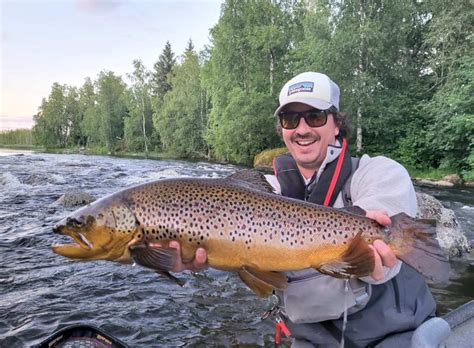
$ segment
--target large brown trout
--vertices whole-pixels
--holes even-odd
[[[168,276],[176,260],[176,249],[168,247],[169,242],[175,240],[180,242],[183,261],[190,261],[198,247],[203,247],[207,252],[209,266],[217,269],[237,271],[244,282],[260,296],[268,295],[272,288],[285,289],[287,279],[279,272],[313,267],[323,273],[338,277],[365,276],[372,273],[374,266],[374,252],[368,245],[377,239],[382,239],[388,244],[399,258],[430,278],[437,280],[446,280],[450,267],[436,240],[433,224],[427,221],[415,220],[403,213],[393,216],[391,226],[385,227],[362,215],[284,197],[271,193],[263,176],[256,172],[247,172],[222,179],[200,179],[186,178],[161,180],[126,189],[103,198],[78,210],[57,225],[53,231],[71,236],[76,243],[52,246],[55,253],[74,259],[81,260],[108,260],[126,263],[136,262]],[[249,173],[253,174],[253,182],[242,181]],[[161,247],[148,247],[151,242],[159,243]]]

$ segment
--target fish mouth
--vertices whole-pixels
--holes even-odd
[[[68,218],[65,223],[61,222],[53,227],[53,232],[59,234],[68,236],[72,239],[72,243],[64,244],[57,244],[53,245],[53,250],[58,253],[63,254],[59,251],[68,249],[72,250],[73,249],[88,251],[92,250],[93,246],[86,236],[82,231],[85,226],[83,222],[79,220],[72,218]]]

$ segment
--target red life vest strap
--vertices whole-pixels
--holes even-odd
[[[342,147],[335,170],[334,174],[330,183],[330,185],[323,204],[324,206],[328,206],[330,202],[332,196],[337,182],[339,177],[344,159],[346,147],[347,147],[347,143],[346,138],[342,138]]]

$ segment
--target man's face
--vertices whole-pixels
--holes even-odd
[[[297,163],[301,173],[307,178],[311,177],[319,168],[325,159],[328,145],[335,143],[335,138],[339,132],[339,128],[335,125],[332,113],[328,115],[326,125],[319,127],[311,127],[306,123],[305,119],[301,117],[297,128],[291,130],[282,128],[282,137],[289,151]],[[313,107],[299,103],[290,103],[282,110],[288,112],[288,111],[301,112],[313,109]]]

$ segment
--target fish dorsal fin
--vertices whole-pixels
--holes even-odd
[[[265,271],[261,271],[250,268],[243,266],[238,273],[241,280],[255,293],[260,297],[266,297],[270,296],[274,288],[276,289],[283,290],[288,286],[287,279],[283,274],[277,272]]]
[[[254,189],[266,192],[274,193],[274,189],[268,182],[265,178],[264,174],[258,171],[250,169],[245,170],[241,170],[236,172],[228,177],[229,178],[234,180],[244,187],[248,187]]]
[[[348,278],[352,276],[359,277],[370,275],[373,271],[375,265],[374,252],[369,246],[362,236],[362,232],[359,232],[352,240],[349,245],[347,250],[342,254],[340,258],[324,264],[316,269],[322,273],[339,278]]]
[[[341,208],[340,209],[344,211],[346,211],[353,214],[362,216],[366,216],[366,211],[358,206],[354,206],[349,206]]]

